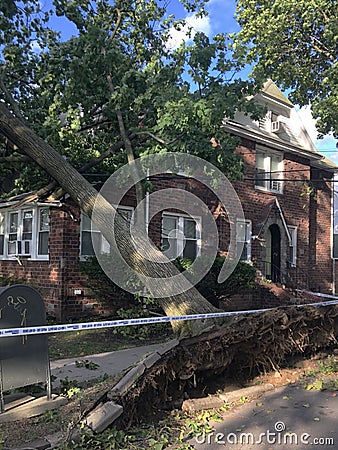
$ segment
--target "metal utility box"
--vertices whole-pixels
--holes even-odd
[[[48,400],[51,398],[51,384],[50,369],[48,347],[48,337],[44,334],[4,337],[0,336],[0,412],[4,412],[4,392],[9,390],[42,382],[46,384]],[[44,301],[40,294],[36,290],[31,287],[23,285],[14,285],[0,288],[0,329],[17,328],[37,326],[46,324],[46,317]]]

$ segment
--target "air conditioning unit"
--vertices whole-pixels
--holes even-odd
[[[278,192],[282,192],[282,185],[281,181],[276,180],[272,180],[271,183],[271,189]]]
[[[278,133],[283,131],[282,127],[282,123],[279,121],[274,121],[272,122],[271,123],[271,132],[276,133]]]

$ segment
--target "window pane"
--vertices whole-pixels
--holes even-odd
[[[81,251],[81,255],[94,255],[94,251],[91,238],[91,232],[85,231],[82,232]]]
[[[48,249],[49,233],[47,232],[40,232],[38,238],[38,254],[41,255],[48,255]]]
[[[89,231],[83,231],[82,233],[81,250],[81,255],[84,256],[94,256],[95,254],[94,249],[93,242],[94,240],[95,248],[100,249],[101,247],[101,234],[98,232],[94,233]]]
[[[173,238],[176,236],[177,222],[177,217],[163,216],[162,223],[162,233],[163,237],[169,237],[169,236]]]
[[[256,155],[256,168],[259,169],[265,170],[265,155],[262,153],[257,152]]]
[[[246,241],[246,223],[244,222],[237,222],[236,239],[238,242],[242,242]]]
[[[239,248],[237,248],[237,255],[240,259],[242,261],[248,261],[248,243],[244,241],[243,246],[241,253]]]
[[[14,255],[18,253],[17,249],[17,245],[16,240],[17,242],[18,221],[18,213],[12,213],[10,214],[9,227],[9,233],[8,250],[8,254],[12,255],[13,253]]]
[[[184,219],[184,234],[185,238],[197,239],[196,238],[196,224],[195,220],[191,219]]]
[[[81,216],[81,222],[82,230],[90,231],[91,229],[91,223],[90,219],[87,215],[83,214]]]
[[[31,240],[32,238],[32,224],[33,216],[32,211],[25,211],[23,212],[22,223],[22,239],[25,240]]]
[[[261,169],[256,169],[255,180],[255,182],[256,186],[265,187],[266,185],[266,181],[268,178],[267,174],[266,174],[265,170]]]
[[[169,238],[163,237],[162,242],[162,250],[165,256],[171,260],[176,259],[179,255],[178,256],[177,244],[177,240],[173,238]]]
[[[335,234],[333,235],[334,239],[333,252],[333,257],[336,259],[338,259],[338,234]]]
[[[184,258],[188,258],[193,260],[196,258],[197,254],[197,241],[195,240],[186,240],[183,252],[183,256]]]
[[[101,253],[104,254],[109,254],[110,252],[110,246],[109,242],[105,239],[105,237],[101,235]]]
[[[4,242],[5,224],[5,216],[1,214],[0,215],[0,255],[3,255],[4,253]]]
[[[280,165],[281,160],[280,159],[279,157],[272,156],[271,159],[271,172],[276,172],[281,170]]]
[[[5,216],[1,214],[0,215],[0,234],[3,235],[5,231]]]
[[[18,229],[18,213],[11,213],[10,215],[10,219],[9,230],[10,234],[16,234]]]
[[[17,241],[15,240],[11,241],[9,241],[8,244],[8,254],[13,255],[17,254]]]
[[[293,228],[289,227],[288,229],[289,231],[291,240],[290,245],[295,246],[296,244],[296,228]]]
[[[39,225],[39,231],[49,231],[49,210],[44,208],[45,209],[40,209],[39,220],[40,220]]]

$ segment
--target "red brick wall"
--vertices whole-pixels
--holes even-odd
[[[329,182],[329,175],[319,170],[313,170],[311,175],[313,190],[310,201],[310,252],[309,265],[310,287],[312,290],[322,292],[332,292],[333,262],[331,258],[332,232],[332,183]]]

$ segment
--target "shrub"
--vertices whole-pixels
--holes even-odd
[[[218,307],[218,301],[228,297],[243,290],[251,290],[255,285],[256,272],[254,267],[252,265],[239,261],[235,269],[229,277],[222,283],[218,283],[218,276],[225,259],[224,257],[217,257],[208,273],[204,277],[196,286],[199,292],[209,301]],[[182,271],[187,269],[192,265],[192,261],[188,259],[178,259],[176,262],[176,266]]]

